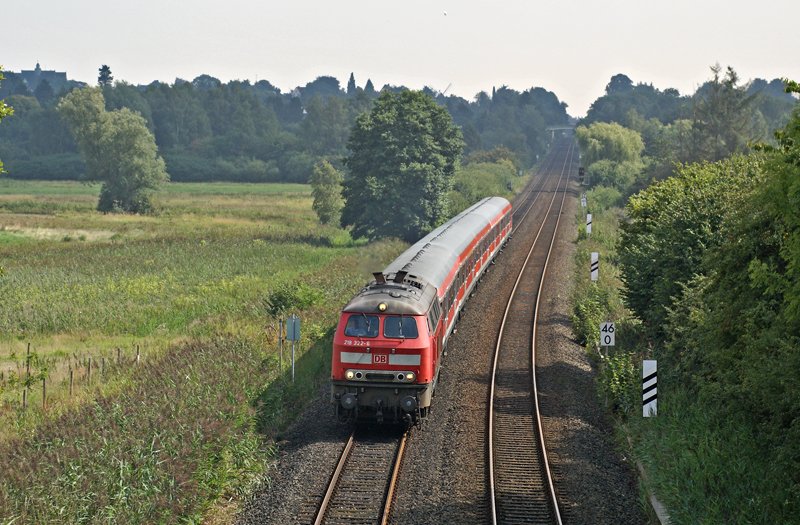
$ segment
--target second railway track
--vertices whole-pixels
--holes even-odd
[[[497,339],[491,380],[488,423],[489,484],[490,490],[491,520],[493,524],[562,523],[556,495],[548,465],[539,414],[535,370],[535,344],[537,311],[547,263],[557,231],[572,167],[573,145],[569,145],[554,188],[542,188],[552,192],[550,201],[542,204],[538,209],[545,210],[507,304]]]

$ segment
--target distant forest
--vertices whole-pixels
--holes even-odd
[[[268,81],[233,81],[225,83],[209,75],[201,75],[191,81],[177,80],[172,84],[157,82],[138,87],[121,81],[111,82],[110,70],[99,78],[108,111],[125,107],[142,114],[154,136],[172,181],[308,182],[315,161],[324,158],[339,166],[346,153],[346,143],[356,117],[369,109],[379,93],[369,80],[359,88],[352,74],[345,89],[335,77],[324,76],[284,94]],[[554,93],[538,87],[520,92],[502,86],[491,93],[481,92],[471,101],[452,95],[446,96],[429,88],[422,90],[447,110],[464,134],[466,156],[502,146],[515,153],[518,167],[530,166],[545,152],[550,136],[547,127],[569,123],[566,107]],[[0,153],[9,177],[24,179],[82,179],[85,169],[74,140],[54,107],[68,91],[77,87],[74,83],[57,93],[43,81],[32,94],[18,75],[6,71],[6,79],[0,85],[0,97],[14,108],[15,114],[0,124]],[[387,85],[382,90],[400,91],[407,88]]]
[[[690,121],[699,119],[703,103],[714,96],[715,81],[711,80],[704,82],[692,96],[683,96],[674,88],[659,90],[651,84],[641,83],[636,84],[625,74],[617,74],[612,77],[606,87],[605,94],[597,99],[591,106],[581,123],[587,125],[596,122],[615,122],[628,128],[642,131],[643,123],[655,119],[661,124],[667,125],[683,120]],[[754,139],[769,140],[775,130],[784,126],[789,120],[792,109],[797,101],[791,94],[785,92],[785,83],[780,79],[767,80],[756,78],[742,87],[747,97],[741,101],[750,107],[750,120],[748,124]],[[740,86],[738,77],[734,76],[733,83],[736,88]],[[714,108],[723,110],[727,108]]]

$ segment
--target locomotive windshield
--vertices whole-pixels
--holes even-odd
[[[346,336],[357,337],[375,337],[378,335],[379,327],[379,321],[378,316],[362,314],[352,314],[349,318],[344,332]]]
[[[418,332],[415,318],[411,317],[403,317],[391,316],[384,319],[384,337],[391,338],[404,338],[413,339],[418,337]]]

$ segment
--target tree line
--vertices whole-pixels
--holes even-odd
[[[357,117],[370,109],[380,93],[406,91],[405,87],[386,85],[379,92],[369,80],[359,88],[352,73],[345,89],[335,77],[322,76],[285,94],[266,80],[223,82],[209,75],[201,75],[191,81],[177,80],[172,84],[154,82],[145,86],[135,86],[113,78],[110,68],[106,65],[99,71],[98,84],[107,111],[127,109],[140,115],[152,134],[171,181],[308,182],[315,163],[322,158],[329,159],[338,169],[347,152],[347,140]],[[421,90],[448,111],[463,133],[465,154],[502,146],[511,150],[522,165],[529,165],[546,150],[548,125],[564,125],[568,119],[565,105],[553,93],[540,88],[519,92],[502,86],[491,93],[480,93],[471,101],[452,95],[446,96],[429,88]],[[0,96],[15,108],[15,115],[0,126],[0,158],[5,159],[8,176],[26,179],[81,179],[88,169],[79,154],[79,146],[63,116],[56,109],[68,91],[56,94],[44,88],[32,94],[19,78],[11,78],[0,84]]]
[[[792,109],[779,117],[785,124],[767,138],[759,134],[766,100],[752,94],[751,85],[740,85],[734,70],[714,67],[711,78],[690,101],[689,118],[655,123],[633,112],[640,99],[626,82],[621,83],[630,97],[623,105],[618,80],[610,84],[613,99],[629,109],[622,122],[594,122],[577,130],[591,183],[616,197],[625,209],[617,251],[624,304],[642,324],[633,340],[638,352],[629,356],[631,369],[641,357],[659,360],[659,397],[668,407],[650,438],[660,443],[655,468],[672,517],[690,521],[754,523],[792,522],[800,511],[798,460],[800,456],[800,400],[795,385],[800,377],[800,187],[800,86],[792,81],[781,82],[784,92],[771,102]],[[632,375],[628,391],[640,401],[640,375]],[[747,465],[747,476],[733,475],[739,465]],[[709,505],[709,497],[720,504]]]
[[[587,174],[592,183],[614,188],[625,197],[673,174],[676,165],[696,162],[721,160],[734,154],[747,152],[751,145],[762,142],[775,144],[772,133],[787,124],[796,101],[792,94],[783,91],[784,83],[778,79],[768,82],[760,78],[744,84],[732,67],[724,69],[717,65],[711,68],[712,76],[692,96],[680,96],[676,89],[658,90],[647,84],[635,84],[625,75],[619,74],[612,77],[603,96],[595,101],[577,129],[577,135],[585,160]]]

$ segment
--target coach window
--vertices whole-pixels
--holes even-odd
[[[403,317],[392,316],[384,318],[384,337],[391,338],[403,338],[414,339],[418,337],[418,333],[416,319],[412,317]]]
[[[379,321],[378,316],[362,314],[352,314],[349,318],[345,330],[345,336],[356,337],[377,337],[379,329]]]

